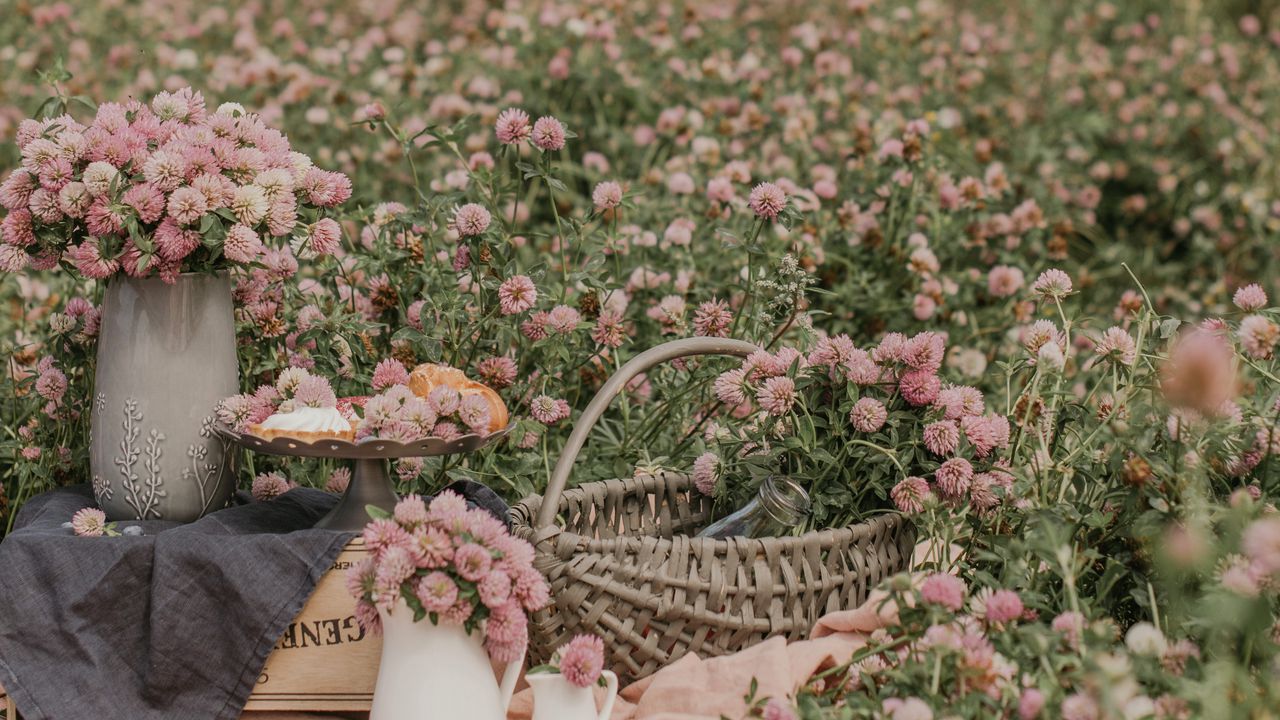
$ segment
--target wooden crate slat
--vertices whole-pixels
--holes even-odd
[[[327,574],[321,578],[313,594],[295,620],[284,633],[267,660],[257,685],[246,706],[246,711],[286,710],[291,711],[368,711],[371,705],[381,651],[381,638],[367,635],[361,631],[354,617],[354,600],[347,591],[345,579],[347,570],[370,554],[362,540],[356,539],[345,548]]]

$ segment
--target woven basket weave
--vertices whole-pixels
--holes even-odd
[[[534,614],[530,628],[530,652],[534,662],[546,662],[555,650],[578,633],[598,633],[610,651],[609,666],[621,677],[631,681],[650,674],[687,653],[715,656],[736,652],[777,634],[790,639],[802,639],[824,613],[859,606],[880,581],[906,568],[914,546],[914,527],[898,514],[887,514],[851,527],[816,531],[798,537],[712,540],[690,537],[711,521],[711,500],[694,491],[689,476],[678,473],[588,483],[566,490],[567,477],[588,434],[615,395],[636,375],[666,360],[692,355],[721,354],[744,357],[757,348],[747,343],[727,339],[691,338],[663,344],[637,356],[618,371],[594,398],[571,435],[553,473],[545,496],[524,500],[511,510],[516,534],[530,541],[536,549],[535,565],[549,578],[554,605]]]

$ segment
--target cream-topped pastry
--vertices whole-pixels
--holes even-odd
[[[298,406],[287,412],[278,412],[268,417],[261,423],[252,425],[249,430],[252,434],[265,438],[286,437],[310,442],[325,439],[337,439],[354,440],[354,428],[349,420],[335,407],[321,407]]]

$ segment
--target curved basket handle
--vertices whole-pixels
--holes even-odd
[[[696,355],[725,355],[745,357],[761,348],[749,342],[728,338],[695,337],[671,341],[644,351],[626,363],[606,382],[586,408],[570,435],[553,471],[534,524],[534,528],[546,528],[552,523],[557,513],[561,494],[565,487],[571,470],[591,430],[614,399],[634,377],[655,366],[673,359]]]

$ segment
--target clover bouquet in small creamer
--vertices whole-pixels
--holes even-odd
[[[557,649],[549,663],[529,669],[529,674],[558,673],[573,687],[585,688],[604,683],[602,675],[605,669],[604,641],[598,636],[591,634],[579,634]]]
[[[408,495],[397,504],[392,516],[375,519],[364,530],[363,539],[373,554],[349,570],[348,589],[357,600],[356,617],[363,628],[374,633],[381,630],[379,611],[391,612],[402,600],[418,621],[462,625],[469,634],[481,633],[489,657],[504,664],[522,658],[528,642],[527,614],[547,605],[550,590],[543,576],[533,567],[534,550],[529,543],[511,535],[502,521],[482,509],[471,509],[460,495],[445,490],[428,504],[418,495]]]
[[[341,226],[324,212],[344,202],[352,192],[347,176],[314,167],[309,157],[292,150],[287,137],[235,103],[226,103],[210,114],[200,93],[184,88],[176,92],[160,92],[148,105],[136,100],[100,105],[92,122],[86,126],[69,115],[21,122],[16,136],[22,163],[0,185],[0,205],[5,210],[0,226],[0,269],[11,272],[63,266],[86,278],[105,280],[121,272],[140,278],[156,275],[170,283],[182,272],[214,272],[232,265],[265,264],[269,267],[296,263],[293,257],[332,254],[341,244]]]

